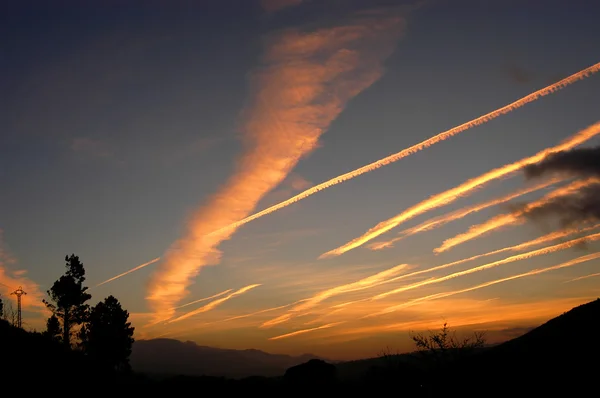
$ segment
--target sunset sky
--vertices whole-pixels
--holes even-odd
[[[48,316],[41,301],[54,281],[65,272],[65,255],[75,253],[83,262],[93,305],[112,293],[130,313],[138,338],[168,337],[210,346],[293,354],[312,353],[335,359],[370,357],[387,345],[402,351],[413,349],[407,332],[440,327],[445,322],[462,332],[486,330],[490,341],[506,340],[569,309],[600,296],[600,226],[593,220],[564,228],[554,219],[524,217],[524,211],[598,184],[599,180],[551,175],[528,180],[522,168],[543,160],[549,151],[591,147],[600,145],[600,6],[589,0],[532,0],[207,0],[203,1],[9,2],[0,11],[0,228],[0,299],[15,303],[9,292],[24,287],[24,327],[41,331]],[[443,132],[443,138],[416,145]]]

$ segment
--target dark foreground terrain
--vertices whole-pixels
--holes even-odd
[[[371,360],[368,369],[348,377],[344,363],[334,365],[314,358],[302,364],[290,367],[281,376],[233,379],[207,376],[169,376],[159,377],[138,373],[119,374],[102,372],[90,361],[78,352],[65,350],[61,345],[48,340],[40,334],[27,332],[13,327],[4,321],[0,322],[0,339],[2,343],[3,381],[8,384],[19,381],[32,381],[39,386],[61,386],[65,382],[71,392],[78,385],[78,393],[85,394],[111,390],[116,393],[168,392],[189,391],[189,387],[200,387],[195,391],[202,396],[202,392],[275,394],[287,396],[311,392],[349,393],[383,391],[401,396],[433,397],[446,396],[490,396],[541,397],[569,396],[586,397],[599,395],[598,379],[600,375],[600,299],[570,310],[522,336],[493,347],[482,349],[469,355],[432,360],[430,356],[419,354],[392,356]]]

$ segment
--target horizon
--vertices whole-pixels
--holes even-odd
[[[592,198],[598,193],[600,168],[594,162],[600,143],[600,58],[594,38],[600,36],[596,19],[600,5],[582,1],[565,6],[561,1],[496,1],[483,5],[474,0],[348,0],[234,0],[193,3],[184,1],[86,5],[66,0],[47,5],[36,2],[7,5],[0,26],[8,40],[0,45],[2,102],[0,114],[0,299],[15,307],[13,291],[22,285],[24,326],[42,331],[49,314],[41,300],[64,271],[64,255],[76,254],[84,264],[92,305],[112,294],[129,312],[137,340],[165,338],[223,349],[254,349],[274,354],[313,355],[335,360],[371,358],[387,345],[406,353],[413,347],[408,332],[437,329],[445,322],[460,333],[486,330],[491,344],[508,340],[600,295],[600,212]]]

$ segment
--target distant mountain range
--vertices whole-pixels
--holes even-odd
[[[600,356],[600,346],[597,342],[600,331],[600,298],[586,304],[576,307],[515,339],[482,349],[481,353],[440,369],[440,373],[436,376],[448,391],[454,390],[477,395],[491,385],[496,385],[496,392],[502,391],[509,392],[521,385],[528,385],[538,390],[545,386],[552,393],[553,383],[540,385],[532,373],[545,375],[547,380],[560,379],[578,380],[581,387],[594,378],[591,373],[600,371],[598,360]],[[134,371],[157,376],[181,375],[192,376],[213,376],[239,379],[252,376],[278,377],[283,375],[288,368],[315,359],[322,359],[329,362],[335,362],[309,354],[300,356],[276,355],[253,349],[245,350],[222,349],[197,345],[193,342],[183,342],[171,339],[138,340],[134,343],[131,361]],[[336,363],[339,379],[344,380],[358,380],[368,373],[371,368],[385,366],[385,358],[370,358],[361,360]],[[396,356],[408,366],[416,359],[414,352]],[[544,379],[539,379],[542,384]]]
[[[312,359],[324,359],[311,354],[306,354],[299,356],[272,354],[253,349],[243,350],[223,349],[198,345],[192,341],[183,342],[178,340],[161,338],[159,339],[137,340],[133,346],[130,362],[134,371],[158,376],[164,375],[213,376],[233,378],[240,378],[259,375],[270,377],[283,375],[288,368],[308,361]]]

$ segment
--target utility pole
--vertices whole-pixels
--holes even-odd
[[[19,288],[10,294],[12,295],[16,295],[17,297],[17,326],[18,328],[22,328],[22,321],[21,300],[21,296],[27,294],[22,288],[20,285]]]

